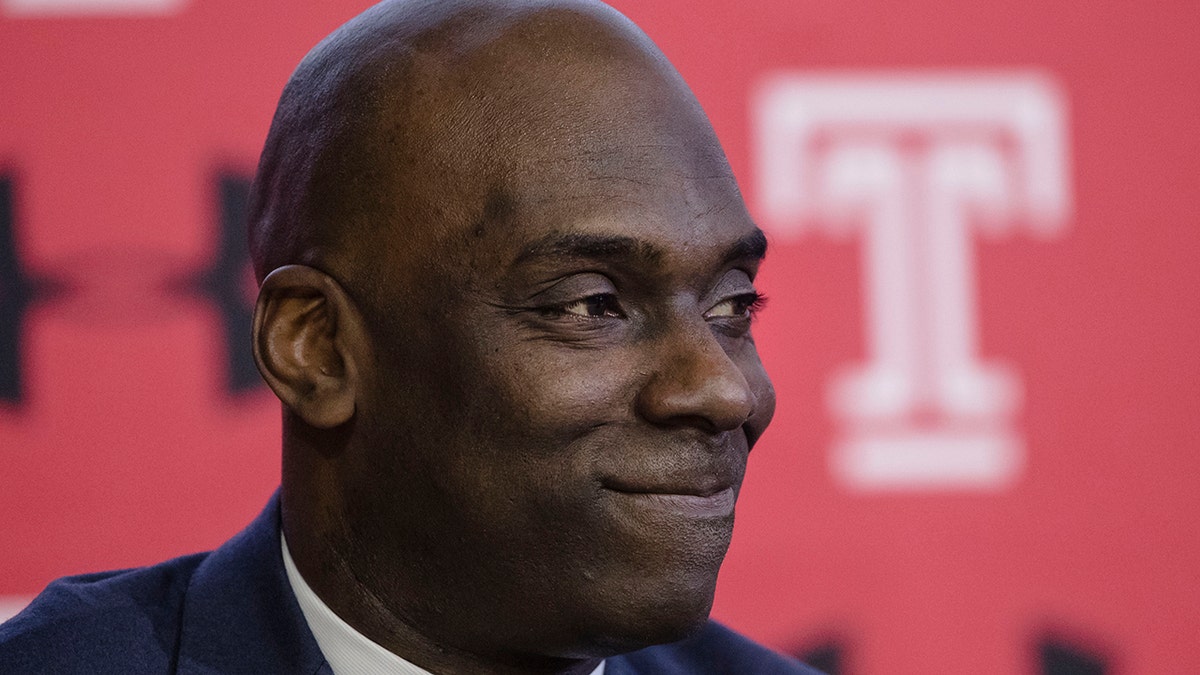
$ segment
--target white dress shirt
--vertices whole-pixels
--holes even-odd
[[[308,585],[298,571],[291,556],[284,537],[281,532],[282,555],[287,577],[307,624],[328,664],[335,675],[434,675],[429,672],[396,655],[359,632],[343,620],[326,605]],[[606,665],[602,662],[590,675],[603,675]]]

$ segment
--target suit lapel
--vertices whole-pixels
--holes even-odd
[[[207,557],[193,575],[183,604],[178,664],[180,674],[244,673],[287,673],[332,675],[305,621],[287,580],[280,549],[279,496],[277,492],[260,515],[243,531]]]

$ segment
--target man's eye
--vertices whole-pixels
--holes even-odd
[[[738,295],[724,300],[718,303],[705,313],[706,318],[752,318],[765,304],[767,298],[756,292],[751,292]]]
[[[562,313],[592,318],[609,317],[624,318],[625,314],[614,294],[606,293],[589,296],[559,307]]]

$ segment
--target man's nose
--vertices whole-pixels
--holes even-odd
[[[667,426],[692,426],[711,433],[733,430],[744,424],[753,412],[756,404],[756,397],[743,372],[731,358],[709,326],[703,319],[674,327],[658,344],[659,354],[655,368],[639,394],[637,402],[639,415],[652,423]]]

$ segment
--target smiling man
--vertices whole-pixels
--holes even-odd
[[[812,673],[708,621],[718,571],[729,543],[748,453],[771,419],[775,398],[751,337],[752,316],[762,300],[752,284],[766,249],[706,117],[680,77],[644,34],[613,9],[588,1],[415,0],[381,3],[335,32],[304,58],[283,93],[260,163],[251,211],[250,242],[260,286],[253,345],[262,374],[283,403],[283,479],[280,494],[252,526],[219,550],[145,569],[60,580],[0,633],[0,670],[43,669],[60,672],[606,673]]]

